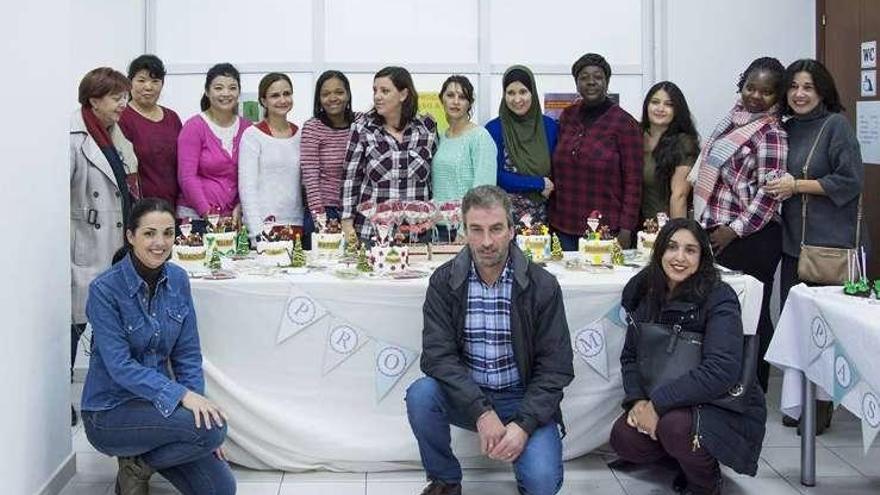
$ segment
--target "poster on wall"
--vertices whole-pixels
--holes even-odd
[[[258,94],[253,92],[241,92],[239,99],[239,115],[253,123],[259,122],[262,118],[262,110],[259,101]]]
[[[876,70],[865,70],[861,71],[860,91],[861,97],[875,97],[877,94],[877,85]]]
[[[418,92],[418,110],[421,115],[430,115],[437,124],[437,130],[438,134],[443,134],[448,128],[448,124],[439,93],[435,92]]]
[[[856,104],[856,119],[857,127],[856,131],[861,150],[863,162],[866,164],[876,164],[880,165],[880,101],[858,101]]]
[[[877,64],[877,42],[874,40],[861,43],[861,57],[860,57],[862,69],[876,68]]]

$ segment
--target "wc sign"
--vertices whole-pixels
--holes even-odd
[[[861,69],[877,68],[877,41],[861,42]]]

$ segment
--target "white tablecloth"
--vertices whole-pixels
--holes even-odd
[[[766,355],[766,360],[785,371],[781,401],[781,411],[795,418],[800,418],[802,402],[802,371],[808,379],[829,395],[834,395],[834,340],[840,345],[858,374],[858,379],[865,380],[873,390],[880,390],[880,362],[877,358],[880,353],[880,301],[845,296],[840,287],[808,287],[802,283],[791,290]],[[842,405],[861,418],[861,402],[855,393],[843,397]]]
[[[385,398],[377,400],[374,361],[375,342],[386,341],[421,352],[422,306],[428,279],[404,280],[343,280],[324,272],[273,277],[244,276],[226,281],[192,279],[192,286],[203,352],[208,395],[229,414],[228,454],[234,462],[259,469],[365,471],[420,468],[417,446],[408,424],[403,399],[407,386],[421,375],[417,360]],[[622,389],[619,358],[624,338],[623,328],[606,324],[608,379],[603,378],[575,353],[575,379],[566,390],[562,407],[568,435],[564,438],[564,456],[567,460],[584,454],[607,442],[612,423],[621,412]],[[610,274],[573,273],[555,265],[550,268],[559,277],[573,340],[578,329],[616,311],[623,286],[635,272],[625,268]],[[372,341],[330,373],[321,373],[329,323],[338,316],[368,333]],[[285,341],[277,343],[279,322],[293,285],[323,305],[332,314]],[[746,333],[755,332],[762,293],[760,281],[740,274],[725,278],[741,296]],[[476,435],[453,428],[454,450],[466,467],[488,463],[480,454]]]

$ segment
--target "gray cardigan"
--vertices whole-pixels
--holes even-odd
[[[827,196],[811,195],[807,202],[806,244],[834,247],[852,247],[855,239],[858,197],[864,183],[864,168],[856,135],[844,115],[828,112],[821,103],[815,110],[805,115],[792,117],[783,124],[788,134],[788,172],[797,179],[803,179],[803,167],[816,136],[824,121],[829,120],[811,160],[808,172],[809,178],[818,180]],[[795,195],[784,202],[782,207],[783,225],[783,253],[793,257],[799,257],[802,232],[802,195]],[[861,244],[866,245],[867,233],[863,222],[861,233]]]

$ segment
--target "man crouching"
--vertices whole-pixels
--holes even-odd
[[[468,247],[436,270],[430,280],[423,309],[424,321],[421,369],[427,375],[410,385],[406,395],[408,419],[418,443],[423,466],[430,482],[421,495],[460,495],[462,470],[451,448],[450,424],[478,432],[482,453],[492,459],[513,463],[520,493],[532,495],[553,495],[559,491],[563,480],[560,401],[573,376],[573,355],[560,287],[555,278],[544,269],[529,262],[515,244],[510,200],[503,190],[494,186],[479,186],[470,190],[461,202]]]

